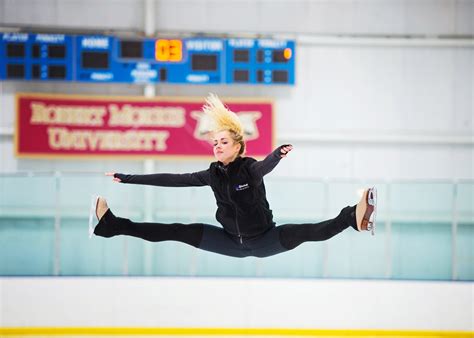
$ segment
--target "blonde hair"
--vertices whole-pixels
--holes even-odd
[[[239,151],[239,155],[242,155],[245,151],[245,143],[243,139],[243,126],[240,120],[236,114],[228,109],[222,102],[217,95],[210,93],[206,99],[206,103],[203,107],[203,112],[211,118],[213,122],[213,133],[221,131],[228,131],[230,134],[234,142],[238,143],[242,146]]]

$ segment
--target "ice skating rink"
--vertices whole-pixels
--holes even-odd
[[[12,337],[474,337],[474,0],[0,0],[0,338]],[[129,236],[88,239],[89,198],[93,193],[105,196],[115,214],[139,222],[216,224],[216,199],[209,186],[174,188],[115,183],[103,173],[112,171],[126,174],[189,173],[206,170],[214,159],[212,145],[205,138],[209,130],[200,112],[209,92],[216,94],[246,121],[248,140],[247,155],[261,160],[279,145],[292,144],[294,148],[265,178],[266,195],[276,224],[316,223],[333,218],[345,207],[356,204],[364,188],[377,186],[378,196],[376,236],[347,229],[326,241],[305,243],[286,253],[264,258],[248,257],[240,259],[222,256],[170,241],[153,243]]]

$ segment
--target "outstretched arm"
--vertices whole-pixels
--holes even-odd
[[[282,158],[286,157],[289,152],[293,149],[293,146],[289,144],[286,144],[279,147],[267,156],[264,160],[255,162],[250,166],[254,174],[258,177],[262,177],[272,171],[280,161]]]
[[[192,173],[180,174],[163,173],[143,175],[133,175],[111,172],[104,173],[106,174],[104,175],[113,177],[113,181],[123,183],[147,185],[170,187],[206,186],[210,184],[209,168],[206,170]]]

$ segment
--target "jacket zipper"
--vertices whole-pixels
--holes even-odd
[[[235,211],[235,222],[238,236],[241,244],[243,244],[242,236],[241,235],[239,225],[238,223],[237,210],[238,212],[237,207],[235,203],[231,198],[230,189],[230,184],[231,183],[227,182],[227,189],[228,197],[234,207]],[[230,180],[228,175],[227,171],[225,171],[226,177],[227,175],[228,180]]]

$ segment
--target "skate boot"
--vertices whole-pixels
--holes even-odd
[[[377,202],[377,191],[375,186],[364,191],[363,195],[356,207],[356,219],[357,227],[359,231],[371,231],[372,235],[374,235],[375,229],[376,216]]]
[[[91,203],[89,218],[89,238],[91,238],[94,233],[95,228],[94,223],[96,223],[95,219],[100,222],[102,218],[107,211],[109,209],[105,199],[99,196],[93,196]]]

